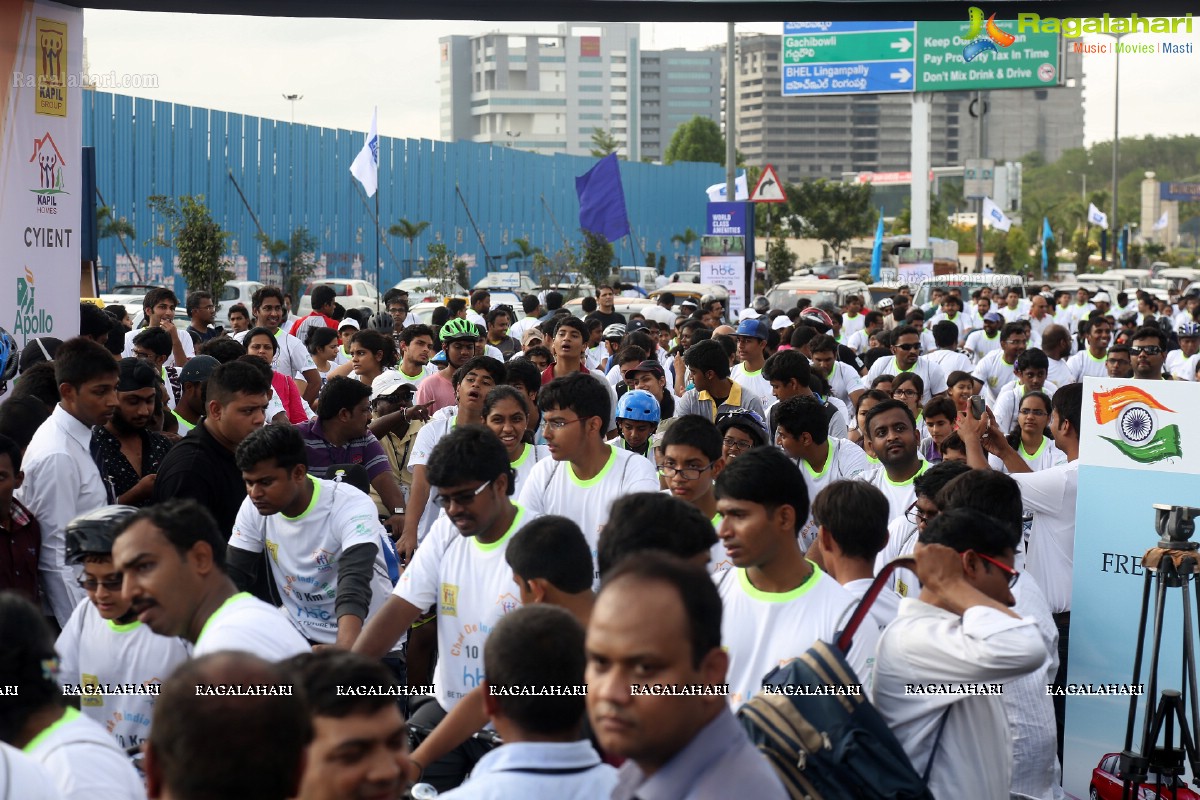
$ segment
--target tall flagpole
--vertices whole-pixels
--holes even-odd
[[[377,234],[375,238],[375,281],[377,293],[377,314],[381,309],[381,299],[383,292],[380,283],[380,263],[379,244],[382,237],[382,229],[379,223],[379,193],[377,185],[375,195],[375,215],[377,222]]]

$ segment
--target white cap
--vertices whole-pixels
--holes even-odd
[[[373,380],[370,400],[374,400],[380,397],[389,395],[401,388],[406,387],[416,390],[416,388],[411,382],[407,380],[395,369],[386,369]]]
[[[789,317],[785,314],[781,314],[775,318],[771,326],[773,330],[781,330],[787,328],[793,324]]]
[[[360,329],[359,323],[352,317],[347,317],[338,323],[337,328],[339,331],[343,328],[350,327],[356,329]]]
[[[1109,296],[1106,292],[1099,292],[1091,298],[1093,303],[1102,302],[1109,303],[1111,306],[1111,300]]]
[[[754,320],[758,319],[760,315],[758,313],[753,307],[743,309],[739,314],[738,319],[739,321]]]

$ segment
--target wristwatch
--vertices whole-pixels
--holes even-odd
[[[407,509],[398,507],[393,509],[393,515],[404,515]]]

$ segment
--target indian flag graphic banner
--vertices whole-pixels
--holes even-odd
[[[1176,413],[1141,388],[1129,385],[1092,395],[1096,422],[1117,433],[1115,437],[1101,434],[1101,438],[1113,445],[1125,456],[1141,464],[1151,464],[1165,459],[1182,456],[1180,429],[1177,424],[1161,425],[1156,412]]]

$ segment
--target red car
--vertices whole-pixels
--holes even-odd
[[[1111,753],[1105,755],[1094,770],[1089,788],[1089,797],[1093,800],[1122,800],[1123,783],[1118,773],[1119,754]],[[1156,773],[1151,773],[1145,782],[1141,783],[1135,796],[1136,800],[1200,800],[1200,795],[1186,785],[1180,778],[1164,779],[1160,791],[1156,793]]]

